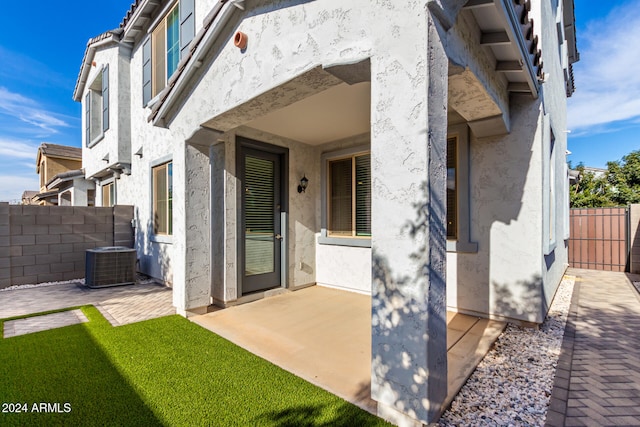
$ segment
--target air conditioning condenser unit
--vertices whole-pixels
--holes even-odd
[[[136,253],[135,249],[119,246],[112,246],[108,247],[101,247],[86,250],[85,279],[86,286],[93,288],[126,285],[134,284],[136,279]]]

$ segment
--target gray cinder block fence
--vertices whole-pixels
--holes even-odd
[[[30,284],[83,278],[85,274],[85,251],[96,247],[109,246],[120,246],[133,247],[134,237],[132,222],[134,206],[96,207],[47,206],[10,205],[6,203],[0,203],[0,289],[15,285]]]

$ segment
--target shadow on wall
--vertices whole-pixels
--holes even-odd
[[[394,271],[386,258],[373,248],[372,255],[372,279],[373,283],[372,330],[373,343],[372,354],[372,387],[381,391],[375,395],[388,397],[390,393],[384,391],[392,389],[395,401],[391,403],[387,399],[384,403],[400,409],[416,419],[425,415],[416,413],[414,409],[422,408],[430,419],[438,415],[447,393],[446,314],[445,263],[446,251],[445,214],[444,197],[432,197],[433,189],[422,183],[423,202],[413,204],[416,214],[415,221],[407,223],[402,231],[413,239],[415,250],[409,257],[413,266],[413,274],[406,271]],[[383,379],[382,383],[374,384],[376,378]],[[417,356],[423,360],[413,360]]]
[[[138,208],[136,206],[135,211],[135,247],[137,252],[139,263],[139,271],[142,273],[159,280],[168,285],[172,283],[172,273],[169,261],[170,257],[169,251],[171,247],[171,244],[153,241],[151,236],[154,236],[154,224],[152,220],[148,220],[143,227]]]
[[[542,277],[536,276],[523,280],[517,276],[520,268],[515,266],[524,260],[513,259],[515,253],[527,247],[527,236],[496,229],[495,224],[512,225],[513,221],[521,220],[525,189],[533,156],[533,147],[540,111],[540,100],[533,100],[520,96],[512,96],[510,100],[513,133],[508,135],[470,140],[470,171],[469,175],[470,195],[470,236],[472,241],[478,242],[478,253],[456,253],[457,283],[450,283],[456,290],[458,309],[529,321],[540,312],[539,305],[531,303],[530,299],[515,300],[521,295],[536,296],[535,301],[540,302],[542,291]],[[535,266],[522,266],[522,270],[529,272],[539,268]],[[527,287],[525,292],[511,292],[510,287],[518,288]],[[530,233],[540,233],[539,227],[534,227]],[[502,282],[501,278],[511,277],[515,280]]]
[[[526,321],[537,321],[528,317],[532,314],[530,306],[541,307],[547,307],[546,299],[544,295],[541,291],[542,287],[542,277],[538,274],[532,276],[529,280],[518,280],[514,282],[500,284],[496,281],[492,281],[492,297],[494,301],[495,312],[500,313],[509,313],[510,317]]]

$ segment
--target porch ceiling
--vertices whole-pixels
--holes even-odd
[[[317,145],[369,132],[370,128],[370,98],[371,86],[369,81],[351,85],[342,83],[277,110],[272,111],[247,123],[248,127],[312,145]]]

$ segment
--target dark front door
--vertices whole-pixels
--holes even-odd
[[[254,147],[241,144],[239,152],[242,199],[241,212],[240,261],[241,267],[241,290],[243,294],[264,290],[281,286],[282,234],[281,226],[282,204],[282,195],[281,188],[283,159],[281,154],[261,150]]]

